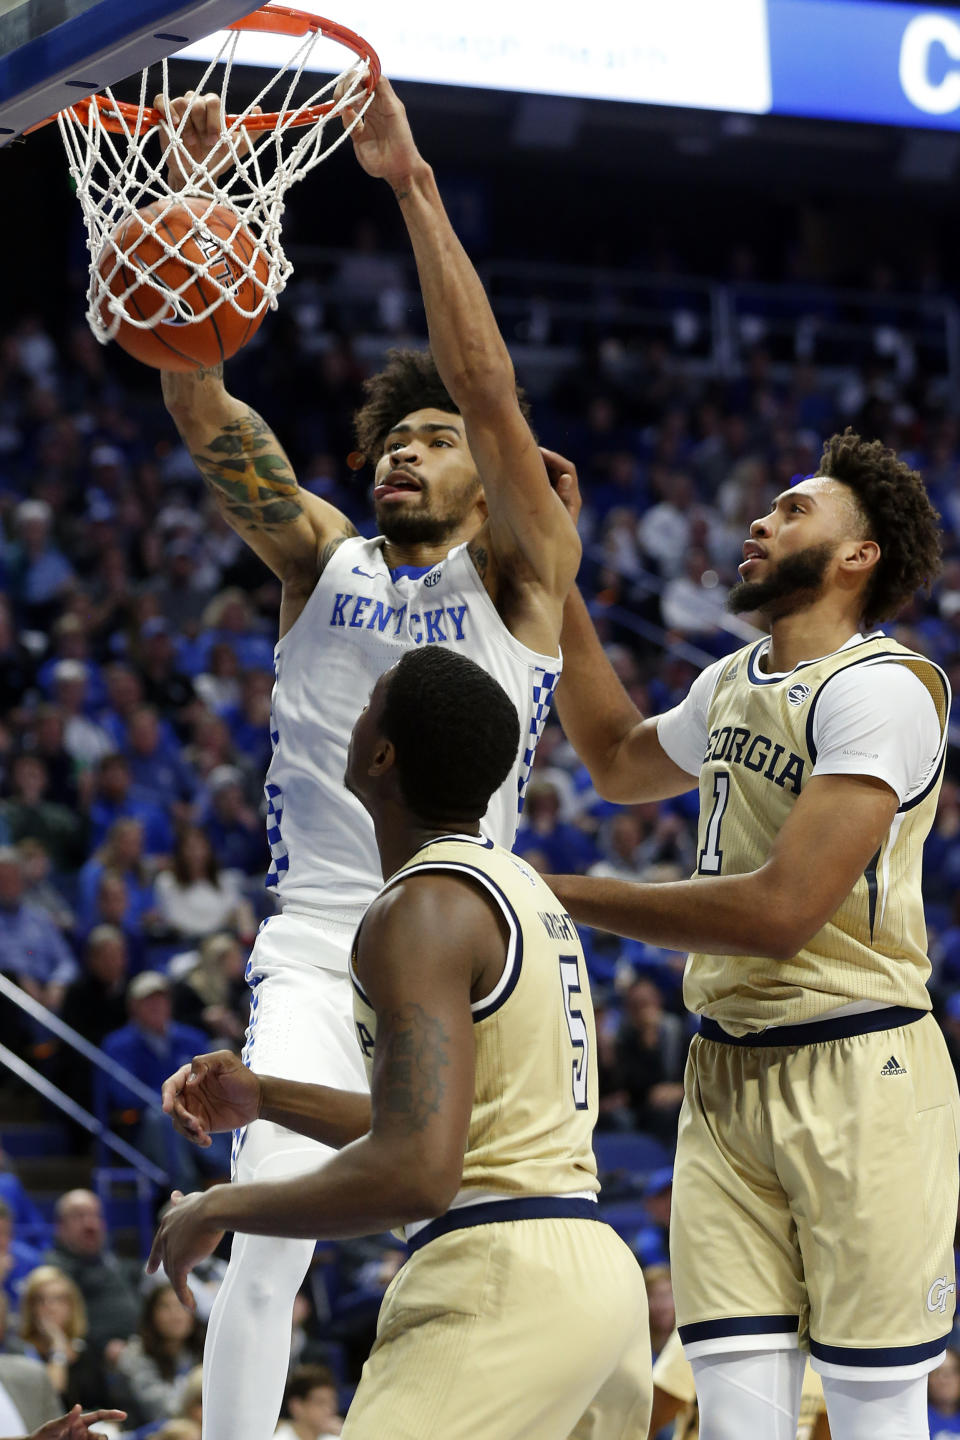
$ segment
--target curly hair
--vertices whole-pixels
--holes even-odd
[[[395,348],[387,351],[387,365],[381,372],[365,380],[363,386],[366,402],[354,415],[354,431],[358,447],[357,468],[365,461],[375,463],[382,455],[387,435],[393,426],[413,411],[429,408],[459,414],[459,409],[443,384],[431,352]],[[529,405],[522,389],[518,387],[517,398],[525,418],[529,418]]]
[[[403,797],[414,812],[423,819],[447,821],[477,821],[485,814],[490,798],[507,777],[516,758],[520,741],[520,723],[516,708],[501,685],[475,662],[439,644],[408,651],[396,665],[387,689],[381,721],[382,734],[394,744],[398,779]]]
[[[866,441],[849,428],[825,442],[818,473],[841,482],[852,490],[871,539],[878,543],[881,553],[864,598],[864,618],[869,625],[895,617],[920,588],[928,593],[940,570],[942,537],[940,516],[930,500],[921,476],[879,440]]]

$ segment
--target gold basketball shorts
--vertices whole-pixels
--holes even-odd
[[[687,1357],[727,1351],[808,1347],[815,1370],[837,1378],[888,1379],[917,1376],[939,1365],[952,1326],[956,1299],[953,1240],[957,1219],[960,1110],[956,1080],[940,1028],[927,1012],[893,1008],[733,1037],[705,1018],[690,1048],[680,1120],[671,1223],[671,1259],[678,1323]]]
[[[545,1215],[539,1200],[532,1198],[473,1205],[451,1212],[415,1238],[416,1248],[383,1297],[377,1335],[343,1429],[343,1440],[547,1440],[646,1440],[652,1389],[647,1307],[642,1274],[631,1252],[608,1225],[594,1219],[573,1218],[586,1201],[575,1204],[572,1216]],[[526,1218],[494,1219],[512,1213]]]

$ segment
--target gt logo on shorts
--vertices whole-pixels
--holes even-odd
[[[932,1313],[936,1312],[945,1313],[949,1296],[956,1291],[956,1283],[947,1281],[947,1277],[943,1276],[936,1279],[929,1289],[926,1300],[927,1309]]]

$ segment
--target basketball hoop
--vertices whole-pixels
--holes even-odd
[[[267,307],[274,308],[294,268],[282,249],[281,228],[285,192],[343,143],[372,100],[381,69],[371,45],[344,26],[285,6],[269,4],[226,28],[222,44],[194,88],[198,95],[215,89],[221,100],[221,139],[203,162],[192,159],[183,138],[190,111],[175,125],[166,125],[171,99],[167,59],[151,87],[149,70],[141,71],[138,103],[119,100],[110,88],[55,115],[85,218],[91,263],[87,318],[96,339],[105,344],[123,327],[154,329],[200,275],[207,307],[188,306],[190,324],[206,321],[220,306],[229,305],[246,321],[260,321]],[[292,38],[292,54],[242,110],[228,112],[227,93],[241,33],[253,31]],[[339,75],[294,101],[319,40],[332,40],[347,48],[355,58]],[[200,242],[185,261],[189,274],[175,290],[159,272],[171,260],[184,263],[185,249],[164,223],[166,213],[189,199]],[[234,246],[232,267],[223,265],[223,244],[205,223],[225,206],[237,214],[236,235],[246,230],[253,239],[253,254]],[[138,264],[129,284],[116,284],[116,275],[132,273],[120,242],[132,219],[155,242],[156,261]],[[353,120],[325,145],[325,125],[348,109],[356,111]],[[146,286],[165,302],[146,306],[130,301]],[[162,106],[154,109],[146,97],[161,94]],[[245,306],[236,298],[242,287]]]

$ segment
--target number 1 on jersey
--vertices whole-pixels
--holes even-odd
[[[581,1011],[572,1004],[572,996],[582,993],[578,960],[575,955],[563,955],[559,957],[561,983],[563,990],[565,1015],[574,1052],[572,1064],[572,1092],[576,1109],[588,1109],[587,1085],[589,1064],[589,1032]]]
[[[698,872],[702,874],[719,874],[721,870],[723,853],[719,845],[721,825],[729,797],[730,777],[726,772],[717,772],[714,777],[714,805],[706,828],[705,843],[698,859]]]

